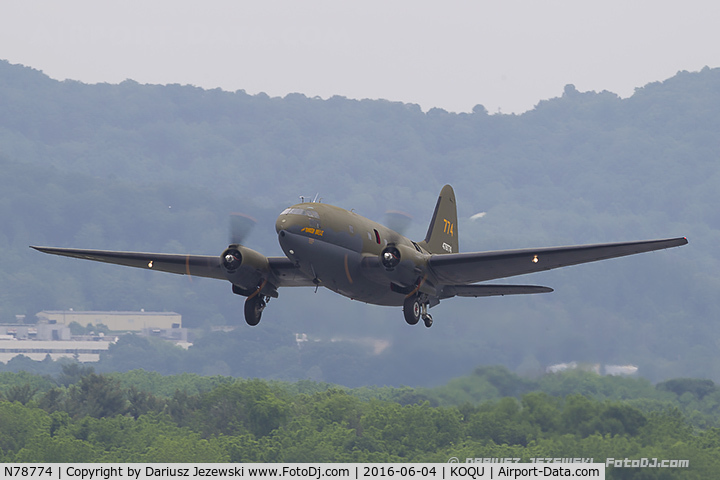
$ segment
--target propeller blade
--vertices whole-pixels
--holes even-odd
[[[229,238],[230,244],[243,244],[245,239],[249,234],[257,222],[253,217],[240,213],[230,213],[229,234]]]
[[[387,210],[385,214],[384,224],[389,228],[402,235],[406,234],[404,233],[410,225],[413,219],[413,217],[409,214],[401,211],[393,210]]]

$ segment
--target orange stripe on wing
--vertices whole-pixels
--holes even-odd
[[[409,294],[404,298],[408,298],[416,294],[419,290],[422,285],[426,280],[427,278],[427,274],[425,274],[422,279],[418,282],[418,284],[414,290]]]
[[[349,268],[348,261],[348,257],[347,253],[344,257],[344,266],[346,275],[348,280],[350,284],[353,284],[353,280],[350,273]]]
[[[255,291],[249,297],[248,295],[248,299],[252,298],[256,296],[260,293],[267,283],[268,281],[269,280],[265,279],[263,281]]]

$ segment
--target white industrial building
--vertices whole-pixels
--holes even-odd
[[[88,325],[105,325],[110,331],[125,332],[140,332],[144,329],[169,329],[182,327],[182,317],[179,313],[171,312],[119,311],[115,312],[101,311],[79,311],[68,310],[64,311],[42,311],[36,315],[39,321],[67,325],[75,322],[84,327]]]
[[[122,312],[78,311],[69,310],[65,311],[42,311],[36,315],[39,321],[37,324],[16,323],[12,324],[0,324],[0,362],[6,363],[16,356],[23,355],[37,361],[43,361],[48,355],[54,360],[62,358],[73,358],[81,362],[98,362],[102,353],[108,351],[111,344],[118,340],[115,335],[91,335],[73,336],[69,327],[71,323],[76,322],[83,327],[103,325],[113,332],[131,332],[170,340],[185,348],[190,345],[187,341],[187,330],[182,328],[182,315],[172,312]],[[25,316],[17,316],[21,323]]]

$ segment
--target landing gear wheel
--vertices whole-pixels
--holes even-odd
[[[259,295],[247,297],[247,299],[245,302],[244,309],[244,313],[245,319],[248,325],[252,326],[256,326],[260,321],[262,313],[266,305],[265,300]]]
[[[433,322],[432,316],[429,314],[427,314],[423,316],[423,320],[426,327],[428,328],[432,326]]]
[[[405,320],[409,325],[413,325],[417,324],[421,317],[422,305],[420,299],[416,294],[405,299],[403,306],[403,311]]]

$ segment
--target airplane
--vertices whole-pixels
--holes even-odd
[[[404,320],[414,326],[421,318],[427,328],[434,323],[428,309],[451,297],[480,297],[553,292],[553,288],[531,285],[485,284],[480,282],[685,245],[689,241],[684,237],[644,241],[463,253],[459,251],[456,198],[452,187],[446,184],[441,191],[424,240],[416,242],[381,224],[344,209],[314,200],[293,205],[280,213],[275,225],[279,243],[285,255],[268,257],[242,245],[243,233],[232,234],[230,245],[218,256],[131,252],[30,246],[40,252],[170,273],[229,280],[234,294],[245,296],[244,317],[249,326],[257,325],[268,302],[278,297],[278,288],[306,286],[317,288],[321,286],[346,297],[371,304],[403,307]]]

